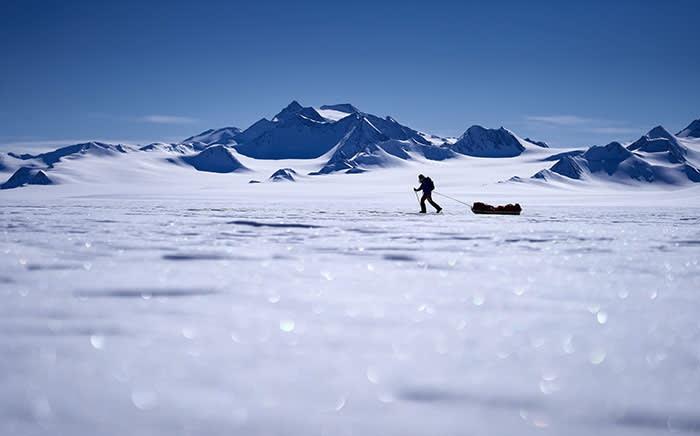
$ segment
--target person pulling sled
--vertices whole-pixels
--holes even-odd
[[[435,188],[434,184],[430,177],[426,177],[421,174],[417,177],[421,185],[417,188],[413,188],[415,192],[421,191],[423,192],[422,196],[420,200],[420,204],[421,208],[420,213],[426,213],[426,200],[436,209],[436,213],[440,213],[442,209],[438,204],[433,201],[432,197],[432,193]]]

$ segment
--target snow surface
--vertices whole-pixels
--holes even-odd
[[[352,114],[350,113],[344,112],[336,110],[328,109],[324,109],[316,108],[316,111],[323,117],[329,120],[333,121],[337,121]]]
[[[242,132],[232,129],[208,130],[192,143],[152,144],[140,148],[91,142],[36,155],[0,155],[0,174],[30,184],[0,192],[0,435],[431,435],[646,435],[700,431],[700,296],[700,183],[692,183],[700,158],[700,139],[677,138],[658,126],[636,142],[583,149],[546,149],[507,130],[473,127],[458,141],[420,133],[391,119],[362,113],[349,104],[306,108],[294,101],[271,120],[263,119]],[[437,187],[434,197],[445,213],[420,215],[414,188],[419,172],[432,177]],[[467,208],[474,200],[492,204],[521,203],[522,216],[475,216]],[[354,113],[335,122],[322,114],[328,110]],[[38,186],[29,183],[40,173],[56,185]],[[295,183],[259,183],[291,178]]]
[[[632,188],[598,182],[535,184],[497,183],[513,175],[527,176],[552,164],[530,152],[511,159],[456,158],[435,163],[415,158],[399,166],[359,175],[336,174],[301,178],[295,183],[247,183],[251,179],[264,180],[278,168],[293,168],[304,175],[323,164],[323,159],[260,161],[235,155],[251,172],[218,174],[166,162],[167,152],[155,150],[147,153],[119,153],[109,158],[87,155],[50,171],[64,183],[54,186],[30,186],[0,192],[0,315],[0,434],[5,435],[476,435],[646,435],[700,431],[700,321],[700,185],[668,190],[642,183]],[[475,216],[463,205],[436,194],[445,215],[420,215],[413,191],[418,172],[432,177],[439,192],[466,202],[521,203],[522,216]]]

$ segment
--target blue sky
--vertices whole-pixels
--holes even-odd
[[[676,132],[700,115],[700,55],[700,8],[695,1],[516,1],[445,2],[305,1],[120,2],[4,0],[0,6],[0,149],[18,150],[95,139],[138,142],[182,139],[205,129],[232,125],[244,128],[263,116],[270,117],[294,98],[306,106],[348,102],[376,115],[389,115],[414,128],[444,135],[459,135],[472,124],[509,128],[518,134],[560,145],[582,146],[635,138],[658,123]]]

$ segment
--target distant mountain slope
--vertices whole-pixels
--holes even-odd
[[[19,159],[14,157],[12,153],[8,154],[0,153],[0,172],[4,172],[13,171],[22,166],[26,165],[26,160]]]
[[[207,130],[197,135],[192,136],[184,140],[183,143],[202,143],[207,145],[216,144],[235,144],[237,136],[241,133],[241,129],[234,127],[225,127],[223,128]]]
[[[146,152],[155,151],[160,151],[180,153],[191,153],[197,149],[190,145],[184,144],[178,144],[156,143],[152,143],[146,145],[139,148],[140,151],[148,151]]]
[[[526,140],[525,141],[543,148],[549,148],[549,145],[545,142],[541,141],[537,141],[533,140],[528,137],[524,139]]]
[[[418,132],[402,125],[391,117],[381,118],[374,115],[360,112],[354,106],[346,104],[323,106],[319,109],[321,113],[313,108],[301,106],[298,102],[294,101],[274,116],[271,122],[261,122],[264,127],[259,135],[249,140],[245,140],[239,136],[236,148],[241,154],[258,159],[306,159],[320,157],[334,149],[334,155],[328,164],[333,164],[340,159],[350,159],[364,147],[393,139],[405,141],[410,140],[425,146],[433,145]],[[333,111],[333,116],[329,118],[322,116],[323,111]],[[377,132],[379,136],[370,133],[371,129]],[[345,114],[339,117],[338,113]]]
[[[624,182],[632,180],[643,182],[675,185],[691,182],[700,182],[700,173],[696,163],[687,159],[689,152],[676,138],[662,127],[657,126],[626,148],[616,141],[604,146],[594,146],[581,153],[572,152],[560,154],[559,158],[552,167],[536,173],[532,178],[546,180],[557,179],[558,176],[578,180],[594,179]]]
[[[361,111],[351,104],[347,103],[343,103],[345,104],[323,105],[319,109],[326,110],[334,110],[340,112],[349,114],[361,112]]]
[[[511,132],[502,127],[498,129],[487,129],[477,125],[473,125],[449,148],[457,153],[477,157],[514,157],[520,155],[526,148]]]
[[[674,163],[682,163],[686,161],[686,156],[688,152],[687,148],[680,144],[674,135],[671,134],[661,126],[657,126],[632,144],[628,146],[629,150],[653,154],[658,157],[662,157],[669,162]]]
[[[113,155],[117,153],[126,153],[131,150],[123,145],[116,145],[99,142],[87,142],[63,147],[50,152],[33,155],[27,154],[17,155],[10,153],[13,157],[24,160],[36,159],[43,162],[50,167],[64,158],[74,158],[86,155],[91,155],[104,156]]]
[[[700,118],[690,123],[686,128],[679,132],[676,136],[683,138],[700,138]]]
[[[254,139],[273,128],[276,124],[266,118],[262,118],[236,136],[236,141],[242,143],[250,141]]]
[[[506,129],[486,129],[480,126],[472,126],[458,141],[451,141],[422,133],[401,124],[391,117],[382,117],[362,112],[354,106],[347,103],[321,106],[317,109],[303,106],[297,101],[292,101],[269,121],[265,117],[242,132],[223,129],[207,131],[190,138],[184,142],[223,143],[233,145],[240,154],[257,159],[313,159],[330,153],[329,159],[318,173],[323,174],[330,172],[360,168],[360,161],[364,167],[387,165],[387,155],[404,160],[411,159],[411,153],[433,160],[442,160],[461,154],[482,157],[512,157],[521,154],[528,146],[547,147],[546,143],[521,140]]]
[[[341,120],[345,123],[347,132],[334,147],[327,163],[319,170],[317,174],[325,174],[337,171],[344,171],[354,173],[363,172],[372,167],[384,167],[396,164],[398,160],[412,160],[411,152],[431,160],[442,160],[455,155],[452,151],[444,147],[433,144],[418,132],[402,125],[390,117],[382,118],[367,114],[357,112]]]
[[[23,186],[28,184],[35,185],[49,185],[54,183],[46,174],[43,170],[29,167],[21,167],[4,183],[0,184],[0,189],[11,189]]]
[[[229,173],[239,171],[246,171],[247,169],[233,154],[226,146],[220,145],[213,145],[194,155],[179,158],[199,171],[221,173]]]
[[[235,148],[243,155],[258,159],[305,159],[316,158],[328,152],[342,136],[344,131],[344,126],[332,122],[312,120],[298,113],[280,121],[275,121],[273,126],[252,140],[240,144]]]
[[[581,150],[550,150],[545,142],[521,138],[506,128],[491,129],[476,125],[469,127],[460,138],[443,138],[412,129],[389,116],[381,117],[361,111],[350,103],[306,107],[293,100],[271,119],[263,118],[244,130],[233,127],[206,130],[179,143],[151,143],[138,148],[95,141],[65,146],[49,152],[34,154],[0,154],[0,171],[7,187],[82,180],[72,176],[74,172],[84,171],[94,163],[100,171],[119,165],[132,165],[136,171],[154,171],[163,161],[186,165],[205,172],[228,173],[249,170],[237,157],[246,156],[242,160],[254,170],[257,164],[270,170],[270,163],[263,164],[258,160],[315,159],[298,167],[311,174],[326,174],[338,172],[357,174],[380,168],[408,165],[407,161],[414,161],[421,165],[428,161],[440,161],[464,155],[481,158],[512,158],[528,152],[528,157],[513,162],[529,166],[528,174],[540,170],[531,178],[548,181],[593,180],[628,184],[632,182],[678,185],[690,182],[700,182],[700,143],[697,139],[700,120],[694,121],[676,137],[659,125],[626,147],[617,142]],[[303,176],[283,167],[273,175],[272,180],[288,180]],[[114,157],[128,153],[128,158],[107,160],[99,164],[93,158]],[[71,161],[91,156],[73,169]],[[465,168],[475,164],[473,159],[464,159]]]
[[[298,174],[293,169],[289,168],[283,168],[276,171],[270,176],[269,181],[276,182],[296,182],[295,177]]]
[[[295,99],[287,106],[283,109],[276,115],[273,117],[272,122],[279,122],[284,121],[291,118],[305,108],[299,104]]]

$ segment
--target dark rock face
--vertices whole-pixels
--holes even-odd
[[[11,189],[27,185],[52,185],[54,183],[43,170],[29,167],[22,167],[15,172],[6,182],[0,185],[0,189]]]
[[[181,160],[200,171],[222,173],[229,173],[239,171],[247,171],[247,169],[233,154],[226,146],[220,145],[215,145],[207,148],[197,154],[190,156],[183,156]]]
[[[272,174],[269,180],[275,182],[282,182],[284,181],[295,182],[295,176],[298,174],[293,169],[289,168],[284,168],[278,170]]]
[[[686,128],[679,132],[676,136],[684,138],[700,138],[700,118],[690,123]]]
[[[670,163],[682,163],[686,162],[687,148],[680,144],[676,138],[662,127],[658,126],[627,147],[628,150],[648,153],[652,153],[665,156]]]

